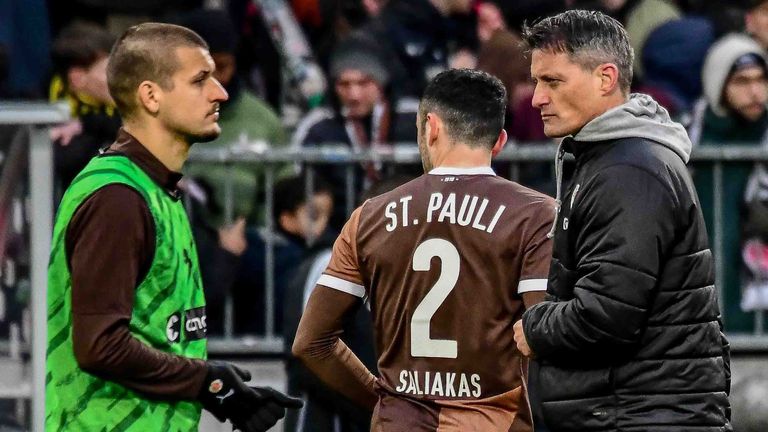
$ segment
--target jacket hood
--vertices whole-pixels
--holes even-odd
[[[728,114],[722,103],[723,90],[730,71],[735,61],[745,54],[755,54],[766,60],[765,51],[750,37],[743,34],[730,34],[723,37],[713,44],[708,53],[702,70],[703,92],[708,103],[716,114],[722,117]]]
[[[626,138],[644,138],[666,146],[678,154],[686,164],[689,160],[692,148],[692,144],[684,127],[671,119],[667,110],[648,95],[636,93],[630,95],[629,100],[625,103],[609,110],[587,123],[573,138],[580,142],[591,142],[611,140]]]

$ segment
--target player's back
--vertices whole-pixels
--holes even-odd
[[[523,313],[522,292],[545,289],[552,244],[545,238],[554,216],[554,203],[552,199],[494,175],[490,168],[439,168],[390,192],[370,200],[360,210],[356,239],[357,257],[373,314],[382,394],[374,419],[374,431],[491,431],[530,430],[530,413],[523,381],[524,364],[514,343],[512,325]]]

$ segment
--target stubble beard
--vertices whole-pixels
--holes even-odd
[[[426,147],[427,146],[422,144],[423,139],[418,139],[418,143],[419,151],[422,162],[424,173],[429,173],[433,168],[432,162]]]
[[[195,143],[203,143],[213,141],[219,137],[221,133],[221,129],[217,128],[216,130],[207,131],[202,133],[189,133],[185,134],[188,143],[191,147]]]

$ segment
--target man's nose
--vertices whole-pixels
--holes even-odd
[[[361,97],[363,93],[362,87],[358,85],[351,85],[349,88],[349,98],[355,100],[359,100]]]
[[[539,85],[537,84],[534,89],[531,105],[535,108],[541,110],[543,106],[549,103],[549,98],[545,91],[541,89]]]
[[[212,101],[217,102],[222,102],[228,100],[229,97],[227,92],[224,88],[219,81],[214,79],[214,88],[212,96]]]

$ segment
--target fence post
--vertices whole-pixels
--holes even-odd
[[[355,167],[352,163],[348,163],[345,168],[345,214],[348,218],[354,210],[356,206],[355,185],[354,187],[355,175]]]
[[[227,167],[224,182],[224,224],[228,226],[234,222],[234,188],[232,174],[232,164],[226,164],[225,167]],[[234,304],[232,288],[231,286],[227,289],[224,306],[224,321],[223,325],[224,335],[225,339],[232,339],[234,332]]]
[[[265,335],[267,339],[272,339],[275,335],[274,321],[275,313],[275,268],[275,225],[276,221],[273,220],[274,198],[275,172],[275,166],[271,163],[267,165],[265,172],[265,225],[266,229],[265,256],[265,305],[266,309],[265,318]]]
[[[724,268],[723,220],[722,216],[723,206],[723,181],[722,162],[719,160],[714,162],[713,171],[713,196],[714,231],[713,235],[715,266],[715,282],[718,300],[718,306],[720,310],[722,322],[724,326],[726,321],[724,286],[724,278],[723,274]]]
[[[31,300],[32,321],[31,325],[32,333],[32,432],[45,432],[45,390],[47,327],[47,271],[51,240],[53,213],[53,160],[48,128],[28,126],[30,143],[29,172],[31,210],[30,218],[31,266],[30,270],[32,291]]]

